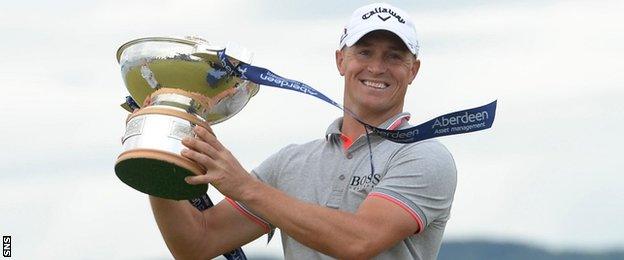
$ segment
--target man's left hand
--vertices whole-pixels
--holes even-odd
[[[235,200],[239,199],[246,187],[255,181],[255,180],[240,164],[230,151],[225,148],[217,139],[217,138],[206,129],[200,126],[195,126],[194,131],[197,137],[183,139],[182,143],[190,149],[184,149],[181,153],[183,156],[199,164],[206,170],[203,175],[185,177],[186,182],[193,185],[210,183],[224,195]]]

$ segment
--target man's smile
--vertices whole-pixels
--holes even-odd
[[[381,81],[365,80],[360,80],[361,83],[369,87],[371,87],[377,89],[384,89],[390,86],[390,84]]]

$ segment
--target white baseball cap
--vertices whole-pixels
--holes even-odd
[[[413,55],[418,55],[419,47],[416,30],[414,24],[405,11],[386,3],[375,3],[361,7],[354,11],[347,25],[345,26],[343,34],[340,39],[340,44],[339,48],[343,48],[345,45],[350,47],[354,44],[362,37],[368,33],[377,30],[387,30],[399,36]]]

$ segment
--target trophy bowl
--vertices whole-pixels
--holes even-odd
[[[137,39],[124,44],[117,50],[117,59],[121,67],[121,73],[126,87],[136,107],[132,110],[128,104],[121,105],[131,112],[126,121],[126,129],[122,139],[123,150],[119,156],[115,165],[115,172],[119,179],[131,187],[144,193],[163,198],[179,200],[197,198],[207,191],[208,185],[188,185],[183,177],[204,174],[205,168],[180,155],[183,146],[181,140],[186,137],[194,136],[193,127],[198,126],[206,127],[224,121],[238,113],[258,91],[258,85],[230,74],[222,67],[217,55],[217,51],[224,50],[224,46],[214,45],[202,39],[194,37],[178,38],[152,37]],[[227,58],[235,65],[241,62],[251,63],[251,53],[241,48],[227,46]]]

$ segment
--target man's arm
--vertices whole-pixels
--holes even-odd
[[[390,248],[400,241],[419,231],[419,225],[405,210],[386,200],[375,197],[369,197],[361,204],[356,213],[351,213],[299,201],[269,186],[259,183],[250,194],[240,200],[243,203],[299,242],[322,253],[341,259],[369,259]]]
[[[252,222],[241,214],[224,200],[213,207],[201,212],[196,209],[186,201],[178,201],[159,198],[150,196],[150,203],[158,226],[168,248],[176,259],[211,259],[225,252],[230,251],[259,237],[267,231],[259,225]]]
[[[199,138],[184,139],[183,143],[191,149],[183,151],[182,155],[199,163],[208,169],[206,175],[188,177],[187,182],[191,184],[210,183],[225,195],[244,204],[289,235],[301,243],[324,254],[343,259],[363,259],[370,258],[391,247],[401,240],[413,234],[419,230],[419,224],[407,211],[393,203],[377,197],[369,197],[362,204],[356,213],[350,213],[300,201],[289,196],[284,193],[261,182],[247,173],[230,152],[218,142],[216,138],[205,129],[198,127],[194,130]]]

